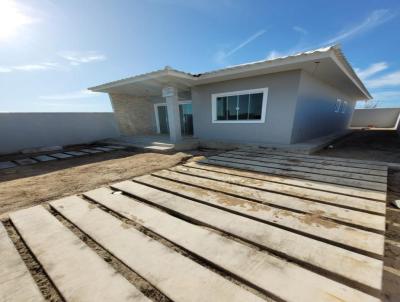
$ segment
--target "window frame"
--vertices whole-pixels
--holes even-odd
[[[212,122],[213,124],[224,123],[265,123],[266,117],[266,111],[268,96],[268,86],[263,88],[253,89],[248,90],[232,91],[220,93],[211,94]],[[261,119],[255,120],[217,120],[217,98],[222,97],[237,96],[245,94],[255,94],[258,93],[263,93],[261,116]]]

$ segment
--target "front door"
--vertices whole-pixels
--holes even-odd
[[[179,105],[180,116],[181,128],[181,134],[184,136],[193,135],[193,123],[192,104],[190,103],[183,103]]]
[[[181,134],[184,136],[193,135],[193,121],[192,106],[191,102],[186,102],[179,103],[179,108],[181,127]],[[168,119],[167,106],[163,104],[158,104],[156,107],[156,112],[158,123],[158,132],[161,134],[169,134],[169,128]]]
[[[169,126],[168,121],[167,106],[165,105],[161,105],[156,107],[157,109],[158,120],[159,128],[159,133],[164,134],[169,134]]]

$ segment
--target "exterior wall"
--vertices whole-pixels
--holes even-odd
[[[118,124],[121,134],[126,136],[133,135],[139,135],[156,134],[156,123],[154,109],[154,103],[158,102],[162,102],[162,99],[154,100],[144,97],[138,97],[121,94],[110,94],[110,98],[112,105]]]
[[[315,138],[341,132],[347,129],[353,112],[354,108],[356,102],[336,89],[314,77],[306,72],[302,71],[299,88],[294,122],[291,143],[296,143],[301,142]],[[348,102],[345,113],[335,112],[337,98]]]
[[[103,139],[117,137],[119,136],[117,125],[113,113],[0,113],[0,154],[4,154],[17,152],[23,149],[48,146],[65,145],[88,143]]]
[[[360,128],[364,128],[368,127],[373,128],[383,128],[396,129],[399,125],[397,124],[400,117],[400,108],[375,108],[373,109],[357,109],[354,111],[351,123],[351,127]]]
[[[206,140],[219,140],[246,143],[261,143],[266,144],[270,143],[285,144],[290,143],[294,115],[298,88],[300,77],[300,71],[292,71],[246,78],[198,86],[192,88],[192,96],[194,136]],[[266,111],[266,121],[263,123],[212,123],[212,107],[211,94],[218,93],[263,88],[268,87],[268,95]]]

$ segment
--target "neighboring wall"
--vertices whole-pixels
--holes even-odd
[[[0,113],[0,154],[4,154],[17,152],[23,149],[47,146],[80,144],[93,142],[97,140],[119,136],[117,125],[113,113]]]
[[[284,144],[290,143],[292,127],[298,88],[300,77],[300,71],[291,71],[227,81],[213,84],[203,85],[192,88],[193,121],[194,125],[194,135],[200,139],[209,140],[219,140],[244,143],[260,143],[267,144],[271,143]],[[268,97],[266,111],[266,123],[212,123],[212,107],[211,94],[261,88],[268,87]]]
[[[298,143],[318,137],[342,132],[348,128],[351,117],[354,110],[355,102],[335,88],[323,82],[306,72],[302,71],[301,76],[295,118],[293,126],[293,131],[291,143]],[[335,108],[337,99],[348,102],[345,113],[339,112],[335,112]]]
[[[400,108],[376,108],[372,109],[359,109],[355,110],[352,119],[351,123],[351,127],[358,128],[374,127],[375,128],[388,128],[395,129],[398,121],[400,112]]]
[[[144,97],[137,97],[121,94],[110,94],[110,98],[112,105],[118,124],[121,134],[126,136],[133,135],[137,135],[156,134],[156,125],[154,109],[154,101]]]

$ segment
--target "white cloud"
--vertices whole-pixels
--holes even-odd
[[[215,56],[215,60],[220,64],[224,62],[224,60],[238,51],[253,41],[263,35],[266,31],[267,30],[260,30],[249,37],[244,41],[237,46],[232,49],[228,51],[221,50],[216,53]]]
[[[390,73],[381,76],[366,80],[365,83],[368,88],[379,88],[391,86],[400,86],[400,70]]]
[[[269,60],[273,60],[278,58],[287,56],[288,54],[283,52],[275,51],[277,50],[273,50],[269,52],[266,59]]]
[[[392,19],[396,15],[388,9],[378,9],[380,10],[375,10],[364,20],[360,23],[356,25],[351,28],[342,31],[335,36],[325,42],[324,44],[333,44],[353,37],[368,30],[370,30]]]
[[[44,70],[57,69],[59,66],[59,64],[54,62],[45,62],[43,63],[31,64],[19,65],[4,67],[5,66],[0,66],[0,73],[6,73],[14,71],[37,71]]]
[[[293,26],[293,30],[299,33],[304,35],[308,34],[308,31],[305,29],[299,26]]]
[[[84,52],[76,51],[63,51],[59,53],[59,56],[68,61],[71,65],[76,66],[85,63],[87,63],[106,60],[108,58],[103,54],[99,53],[95,51],[88,51]]]
[[[400,90],[392,90],[388,91],[380,91],[372,93],[374,100],[381,101],[399,101],[400,103]]]
[[[79,99],[83,99],[95,97],[100,95],[100,93],[94,92],[87,90],[78,90],[80,91],[76,91],[58,94],[50,95],[39,96],[39,99],[44,100],[64,100]]]
[[[69,70],[73,66],[77,66],[81,64],[93,62],[106,60],[106,56],[100,53],[92,51],[86,52],[71,51],[67,52],[60,52],[59,55],[68,62],[53,62],[33,63],[21,65],[7,66],[0,66],[0,73],[8,73],[14,71],[26,71],[24,72],[33,71],[58,70]]]
[[[12,71],[12,69],[5,67],[1,67],[0,65],[0,73],[7,73]]]
[[[370,66],[365,69],[354,68],[358,76],[363,80],[364,80],[374,75],[379,72],[384,70],[388,68],[388,64],[385,62],[380,62],[372,64]]]

